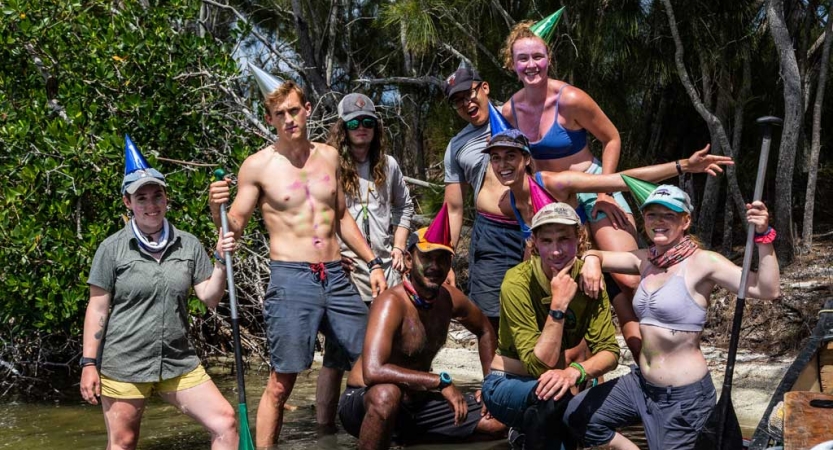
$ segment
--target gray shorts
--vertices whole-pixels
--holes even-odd
[[[486,217],[481,214],[477,214],[471,234],[469,257],[469,289],[468,296],[483,312],[487,317],[496,318],[500,316],[499,294],[502,281],[507,270],[517,265],[522,261],[525,243],[519,226],[495,221]]]
[[[715,406],[716,392],[709,374],[697,382],[682,387],[660,387],[649,384],[642,376],[638,368],[634,366],[630,374],[605,382],[581,393],[570,401],[564,416],[564,422],[585,447],[601,446],[611,441],[616,430],[623,427],[643,423],[649,448],[654,449],[693,449],[698,435]]]
[[[309,368],[312,363],[317,333],[320,329],[330,342],[340,347],[348,357],[338,368],[349,371],[361,353],[367,324],[368,310],[349,278],[344,272],[339,261],[315,264],[300,262],[271,261],[270,265],[271,275],[264,306],[264,312],[272,370],[279,373],[297,373]],[[325,354],[325,366],[337,367],[328,361]]]

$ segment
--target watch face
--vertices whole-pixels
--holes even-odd
[[[562,311],[558,310],[550,310],[549,315],[553,318],[557,320],[563,319],[565,315],[566,314]]]

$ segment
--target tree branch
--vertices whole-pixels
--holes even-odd
[[[421,77],[395,77],[377,78],[373,79],[363,78],[352,80],[352,83],[360,84],[377,85],[390,84],[401,85],[424,86],[433,86],[442,87],[442,80],[439,78],[431,76],[423,76]]]
[[[34,64],[45,82],[46,94],[48,101],[47,103],[52,111],[56,113],[60,117],[67,123],[72,123],[72,121],[67,115],[63,106],[60,105],[56,98],[58,89],[58,84],[57,80],[46,66],[38,54],[38,52],[31,43],[27,43],[23,46],[29,54]]]

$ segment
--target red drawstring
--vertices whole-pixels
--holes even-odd
[[[310,266],[311,271],[317,276],[320,282],[325,282],[327,278],[327,274],[325,265],[321,262],[317,263],[311,263]]]

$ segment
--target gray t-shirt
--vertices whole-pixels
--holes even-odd
[[[370,235],[370,244],[374,254],[382,259],[388,285],[393,287],[401,281],[398,272],[391,267],[391,254],[393,243],[393,235],[398,227],[409,229],[414,212],[414,206],[400,168],[396,160],[387,154],[387,163],[386,186],[377,187],[371,173],[369,161],[358,164],[357,169],[359,180],[359,197],[345,195],[346,208],[354,218],[363,236],[365,235],[364,218],[361,206],[366,203],[368,208],[368,220]],[[341,253],[352,258],[357,262],[351,276],[364,301],[368,302],[372,300],[369,275],[366,264],[341,241]]]
[[[449,142],[444,157],[445,175],[444,180],[446,184],[457,183],[467,183],[472,186],[474,193],[474,199],[476,200],[483,183],[486,171],[489,166],[489,155],[482,153],[490,138],[490,126],[488,122],[478,127],[469,124],[462,130]]]
[[[110,378],[125,382],[156,382],[181,376],[195,369],[200,362],[193,347],[188,340],[188,297],[192,286],[208,279],[213,271],[213,266],[208,255],[197,238],[172,226],[171,242],[159,262],[141,250],[129,225],[109,237],[97,249],[87,283],[101,288],[110,293],[111,308],[105,334],[101,359],[101,373]]]

